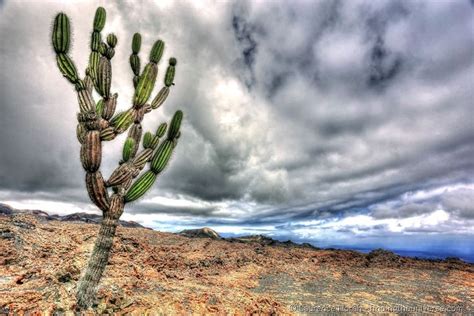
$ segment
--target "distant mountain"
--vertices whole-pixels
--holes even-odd
[[[179,232],[179,234],[187,237],[206,238],[217,239],[221,239],[222,237],[215,231],[210,228],[206,227],[202,228],[196,229],[189,229]]]
[[[224,239],[230,242],[245,243],[258,243],[263,246],[270,246],[272,245],[277,246],[298,247],[314,249],[320,249],[308,243],[297,244],[290,240],[284,241],[280,241],[276,240],[264,235],[247,235],[249,236],[234,237],[226,238]]]
[[[74,222],[82,222],[87,223],[100,224],[102,220],[102,216],[97,214],[91,214],[82,212],[65,215],[50,215],[46,212],[39,210],[30,210],[26,209],[22,210],[16,209],[6,204],[0,203],[0,215],[6,215],[10,216],[18,214],[29,214],[34,215],[45,220],[52,220]],[[120,220],[119,225],[126,227],[135,227],[144,228],[151,229],[146,227],[145,227],[138,223],[133,221],[128,221]]]

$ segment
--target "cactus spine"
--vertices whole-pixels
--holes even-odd
[[[155,97],[151,104],[147,103],[155,84],[158,71],[157,65],[163,54],[164,42],[160,40],[156,41],[150,53],[149,61],[141,74],[139,53],[141,45],[141,37],[139,33],[134,34],[132,42],[132,53],[130,57],[135,92],[132,106],[128,109],[115,114],[118,94],[111,92],[112,67],[111,60],[115,54],[115,48],[118,42],[116,35],[108,33],[105,43],[101,34],[106,22],[106,10],[100,6],[95,13],[91,35],[89,62],[85,72],[85,77],[81,79],[71,58],[68,54],[70,45],[70,22],[66,14],[58,13],[54,20],[51,38],[59,70],[66,79],[73,84],[77,93],[79,107],[78,122],[76,129],[77,139],[81,145],[80,158],[85,174],[86,189],[91,200],[103,213],[103,220],[91,255],[77,288],[77,306],[81,309],[86,309],[93,305],[98,284],[107,264],[117,224],[127,202],[135,201],[149,190],[169,161],[178,137],[182,115],[181,111],[176,112],[170,124],[167,138],[159,145],[160,137],[165,136],[168,124],[162,123],[154,134],[148,132],[142,137],[142,128],[141,123],[145,114],[162,105],[167,97],[173,84],[176,62],[176,58],[171,58],[165,77],[165,85]],[[102,159],[102,142],[111,140],[128,130],[128,136],[124,144],[122,154],[123,159],[107,180],[103,178],[100,168]],[[97,91],[101,97],[97,102],[93,99],[92,90]],[[149,169],[139,176],[148,163]],[[139,144],[143,142],[143,149],[139,151]]]

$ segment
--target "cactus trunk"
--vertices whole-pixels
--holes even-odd
[[[117,225],[118,220],[108,219],[103,219],[94,247],[93,251],[87,265],[86,271],[79,284],[76,296],[78,306],[84,310],[93,305],[96,295],[98,285],[107,264]]]
[[[124,208],[123,200],[116,198],[111,202],[109,210],[104,214],[104,218],[101,224],[97,239],[96,239],[93,250],[84,273],[82,276],[78,286],[76,296],[78,307],[82,309],[86,309],[93,305],[96,297],[97,288],[100,280],[107,265],[110,252],[118,223],[118,220]]]

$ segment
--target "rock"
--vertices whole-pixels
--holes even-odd
[[[196,238],[203,238],[220,239],[222,238],[217,232],[207,227],[203,227],[205,228],[195,229],[190,229],[181,231],[179,234],[187,237]]]
[[[14,220],[13,222],[13,226],[14,225],[21,228],[26,229],[34,229],[35,227],[36,226],[32,223],[27,222],[20,220]]]
[[[0,214],[5,215],[10,215],[14,213],[14,209],[8,205],[0,203]]]
[[[254,242],[258,243],[262,245],[274,245],[280,243],[280,242],[273,239],[269,237],[262,235],[247,235],[249,236],[244,236],[231,238],[225,239],[231,242],[250,243]]]
[[[382,249],[375,249],[370,252],[370,253],[366,255],[366,259],[368,260],[367,265],[370,266],[378,265],[386,267],[391,267],[400,265],[400,261],[401,257],[390,251]]]
[[[66,272],[66,273],[58,275],[57,278],[59,282],[64,283],[71,281],[72,277],[70,273],[68,272]]]
[[[4,228],[0,229],[0,238],[3,239],[8,239],[10,240],[15,238],[15,236],[13,232],[9,229],[2,229]]]

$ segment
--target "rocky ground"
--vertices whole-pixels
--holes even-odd
[[[285,315],[345,311],[367,314],[424,312],[430,314],[468,314],[474,312],[474,266],[453,258],[442,261],[431,261],[400,257],[388,251],[378,250],[367,255],[352,251],[317,249],[308,245],[299,246],[291,243],[280,243],[261,236],[227,240],[214,236],[200,238],[203,232],[187,232],[183,235],[159,232],[144,228],[118,227],[110,262],[102,281],[95,313],[144,315],[202,315],[213,314],[252,315]],[[92,248],[99,225],[48,219],[44,216],[22,213],[4,214],[0,215],[0,315],[8,314],[73,314],[75,286]]]

